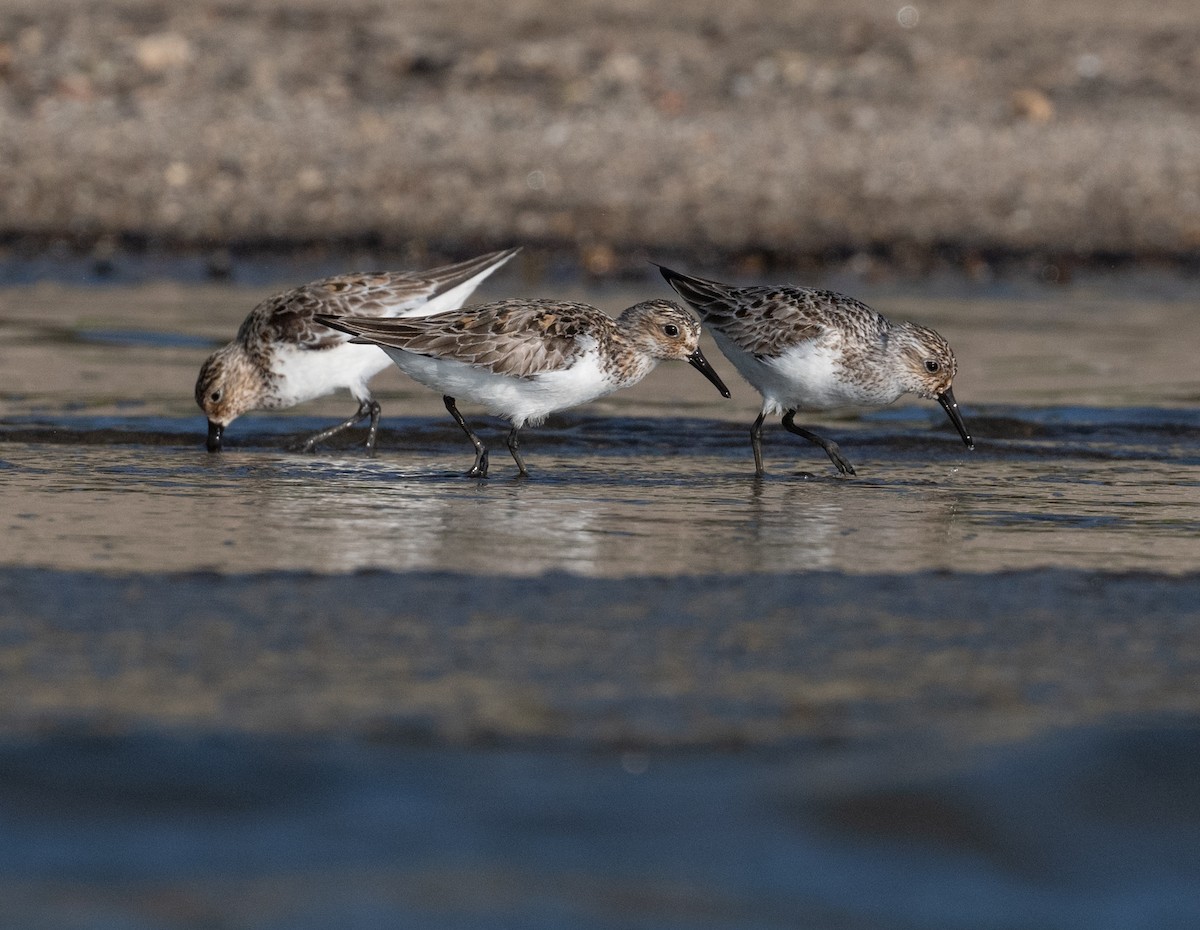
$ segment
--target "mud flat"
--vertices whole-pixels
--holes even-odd
[[[568,927],[791,927],[802,913],[808,926],[881,930],[1051,927],[1084,930],[1188,926],[1200,919],[1194,865],[1200,834],[1197,622],[1200,578],[1062,571],[864,576],[816,572],[748,577],[585,579],[558,573],[522,580],[441,573],[128,575],[0,569],[0,655],[6,687],[0,719],[0,886],[8,919],[26,927],[252,928],[395,925],[484,928],[504,922]]]

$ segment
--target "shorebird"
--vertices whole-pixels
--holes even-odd
[[[660,272],[675,291],[698,312],[725,356],[763,397],[762,408],[750,431],[757,476],[764,473],[761,448],[762,423],[767,415],[781,413],[783,428],[820,446],[843,475],[856,474],[835,443],[795,424],[794,417],[799,410],[819,410],[845,406],[883,406],[908,393],[939,401],[968,449],[975,448],[953,396],[952,382],[957,372],[957,361],[946,340],[930,328],[907,322],[892,322],[868,306],[843,294],[797,286],[734,286],[677,272],[659,265]]]
[[[368,381],[390,363],[386,354],[373,347],[354,344],[346,335],[315,322],[318,313],[331,318],[350,315],[373,318],[434,314],[460,308],[479,284],[520,250],[514,248],[424,272],[380,272],[347,274],[315,281],[269,297],[257,305],[244,320],[234,340],[209,356],[199,371],[194,398],[208,419],[207,450],[220,452],[225,429],[240,415],[252,410],[286,408],[346,388],[360,405],[354,415],[343,422],[308,437],[300,448],[305,451],[370,417],[365,450],[373,454],[381,409],[368,388]]]
[[[443,395],[445,407],[475,447],[475,461],[468,476],[487,477],[488,451],[457,410],[456,398],[464,397],[511,421],[507,444],[522,478],[529,473],[519,450],[518,432],[526,423],[537,424],[551,413],[585,403],[642,380],[662,359],[686,360],[728,397],[730,393],[698,348],[701,328],[693,316],[671,301],[651,300],[629,307],[615,320],[591,305],[544,299],[510,299],[421,318],[316,317],[320,323],[381,347],[404,373]]]

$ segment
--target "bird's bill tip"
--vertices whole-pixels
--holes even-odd
[[[937,396],[938,401],[945,411],[961,437],[967,449],[973,451],[975,447],[974,441],[967,430],[951,388],[947,388],[946,391]]]
[[[206,443],[207,451],[211,453],[220,452],[222,449],[222,442],[224,426],[209,419]]]
[[[687,358],[688,363],[702,373],[719,391],[723,397],[728,398],[732,397],[730,391],[699,349],[698,349]]]

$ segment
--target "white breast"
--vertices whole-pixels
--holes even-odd
[[[760,359],[729,340],[717,331],[713,335],[722,351],[738,370],[763,396],[763,409],[768,413],[779,413],[788,409],[825,409],[845,406],[886,403],[896,398],[878,399],[878,387],[848,377],[843,365],[840,347],[817,341],[805,342],[786,351],[777,357]]]
[[[305,350],[279,346],[271,371],[278,377],[276,394],[279,407],[286,407],[329,394],[346,387],[358,400],[368,396],[366,385],[373,376],[388,366],[389,360],[386,354],[376,346],[347,343],[329,349],[319,350]]]

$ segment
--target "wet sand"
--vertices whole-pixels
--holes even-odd
[[[1200,618],[1200,578],[1060,570],[855,576],[837,572],[599,580],[552,572],[532,579],[439,573],[175,575],[0,570],[0,665],[11,688],[0,706],[0,890],[8,917],[22,927],[289,928],[412,926],[490,929],[502,921],[558,927],[795,927],[883,930],[1055,927],[1059,930],[1156,930],[1200,920],[1194,865],[1200,834],[1195,627]]]
[[[0,576],[0,655],[12,689],[0,713],[0,729],[10,735],[78,729],[108,733],[172,731],[353,738],[409,745],[669,750],[802,747],[815,741],[858,747],[908,738],[959,747],[995,746],[1056,731],[1200,712],[1200,651],[1188,643],[1200,615],[1200,577],[1053,570],[995,573],[850,574],[813,571],[708,576],[589,579],[554,572],[527,579],[419,572],[317,576],[298,572],[233,577],[206,573],[116,575],[7,568]]]

